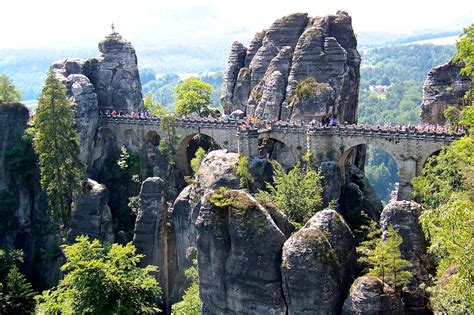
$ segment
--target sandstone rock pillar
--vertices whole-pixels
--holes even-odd
[[[258,146],[258,132],[255,128],[255,130],[251,129],[251,130],[244,131],[240,131],[236,134],[239,138],[238,147],[238,151],[239,155],[242,155],[252,157],[257,156],[259,155]]]

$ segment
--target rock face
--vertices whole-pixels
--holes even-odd
[[[73,242],[77,236],[86,235],[93,239],[97,239],[104,242],[114,242],[114,231],[111,211],[108,205],[108,191],[104,186],[90,179],[85,179],[82,184],[82,188],[76,197],[71,212],[71,226],[70,241]]]
[[[198,235],[197,239],[200,295],[203,303],[202,310],[204,314],[286,314],[286,308],[281,287],[281,278],[279,265],[281,261],[281,248],[286,238],[275,223],[269,213],[250,195],[240,190],[230,190],[225,197],[230,201],[228,205],[216,206],[209,200],[214,192],[210,192],[203,196],[202,206],[196,224]]]
[[[163,292],[163,299],[167,309],[169,309],[169,290],[170,286],[169,279],[169,259],[172,263],[174,259],[168,255],[168,248],[169,242],[167,222],[168,220],[167,210],[164,198],[165,188],[165,183],[160,177],[148,177],[142,184],[139,197],[140,199],[139,203],[140,207],[137,217],[135,225],[133,242],[139,252],[146,256],[140,262],[141,266],[152,265],[159,266],[158,280]]]
[[[283,280],[283,286],[289,314],[331,314],[338,313],[342,304],[351,276],[356,257],[354,238],[351,231],[342,217],[334,210],[326,209],[315,214],[305,225],[302,229],[291,236],[284,244],[281,269]]]
[[[381,280],[375,277],[368,276],[364,276],[357,279],[353,284],[350,290],[350,293],[344,303],[343,310],[343,314],[374,314],[372,315],[381,314],[406,314],[403,303],[400,297],[392,292],[390,290],[386,285],[384,290],[384,285]]]
[[[426,283],[430,282],[429,274],[433,274],[434,270],[434,262],[431,257],[427,252],[427,242],[425,238],[420,224],[418,220],[422,210],[420,205],[412,201],[397,201],[389,203],[383,210],[380,221],[382,230],[385,234],[389,226],[391,226],[396,229],[403,240],[400,248],[403,258],[411,262],[412,266],[411,270],[414,276],[413,280],[408,284],[409,294],[404,294],[405,304],[412,309],[423,309],[427,302],[422,291],[418,288],[422,282]]]
[[[99,44],[99,49],[101,56],[90,60],[85,63],[85,69],[91,81],[96,88],[100,109],[113,109],[125,111],[135,111],[143,109],[141,87],[135,50],[129,41],[125,40],[120,34],[113,32],[105,37]]]
[[[114,110],[125,113],[143,109],[141,88],[135,51],[131,43],[122,38],[118,33],[112,33],[99,43],[99,50],[103,55],[85,61],[80,59],[70,58],[53,63],[52,68],[56,76],[66,87],[69,100],[75,112],[76,129],[80,140],[80,159],[87,167],[86,174],[91,177],[96,177],[102,165],[106,155],[110,154],[111,135],[99,129],[98,120],[100,111]]]
[[[29,191],[28,187],[22,187],[25,185],[20,185],[19,180],[8,167],[7,151],[19,140],[27,126],[29,114],[28,109],[23,105],[19,103],[7,104],[0,103],[0,219],[0,246],[13,246],[18,233],[24,232],[29,232],[31,227],[31,219],[32,205],[24,203],[30,200]],[[30,166],[34,168],[35,164]]]
[[[320,168],[321,175],[323,176],[322,185],[324,189],[322,197],[323,197],[323,207],[327,207],[332,200],[338,201],[341,193],[342,179],[341,180],[340,168],[338,162],[334,161],[326,161],[321,163]]]
[[[244,110],[248,116],[262,117],[264,113],[269,113],[269,119],[293,120],[318,118],[326,114],[333,114],[338,116],[339,121],[355,122],[358,95],[360,58],[356,48],[357,42],[351,24],[351,17],[345,12],[340,11],[335,15],[312,18],[300,13],[286,16],[274,22],[268,30],[256,34],[248,49],[236,41],[232,46],[228,64],[224,77],[224,83],[221,93],[221,103],[226,113],[239,109]],[[298,84],[309,77],[315,78],[318,84],[308,98],[295,97]]]
[[[443,113],[446,108],[452,106],[461,109],[465,106],[463,98],[466,92],[473,88],[469,77],[460,74],[461,65],[455,63],[451,61],[445,64],[435,67],[428,74],[423,89],[423,100],[421,106],[421,119],[422,123],[435,124],[445,124],[446,120]]]
[[[234,170],[237,164],[239,155],[236,153],[231,153],[226,150],[215,150],[206,155],[201,163],[198,174],[198,180],[200,188],[204,190],[211,189],[216,189],[220,187],[234,188],[238,190],[240,183],[239,177],[235,175]]]

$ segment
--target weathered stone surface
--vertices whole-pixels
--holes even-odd
[[[252,94],[249,100],[249,105],[256,104],[256,107],[253,115],[260,117],[265,113],[268,113],[268,119],[273,120],[278,120],[280,116],[281,105],[285,97],[285,88],[287,84],[287,79],[290,68],[292,55],[292,48],[289,46],[284,46],[279,52],[277,56],[271,61],[263,78],[256,87],[252,90]]]
[[[234,170],[237,164],[239,155],[236,153],[231,153],[226,150],[215,150],[207,154],[201,163],[198,174],[198,179],[200,187],[204,190],[211,189],[216,189],[219,187],[233,188],[238,189],[240,184],[239,178],[235,175]]]
[[[164,305],[169,304],[169,290],[170,286],[168,272],[169,268],[168,245],[169,244],[167,222],[168,218],[167,213],[167,209],[164,198],[165,188],[165,183],[160,177],[148,177],[142,184],[139,203],[140,208],[135,225],[133,242],[139,252],[145,255],[140,262],[141,266],[152,265],[158,266],[160,271],[157,276],[163,292]]]
[[[427,242],[418,219],[422,210],[420,205],[412,201],[396,201],[388,204],[384,209],[381,215],[380,222],[384,236],[390,226],[397,230],[403,241],[400,248],[403,258],[411,262],[412,264],[411,270],[414,276],[408,285],[409,293],[404,295],[405,303],[408,307],[415,309],[425,307],[427,302],[424,296],[424,292],[418,288],[421,283],[430,283],[429,274],[434,273],[434,262],[431,256],[427,252]]]
[[[206,314],[286,314],[286,308],[281,288],[281,277],[279,267],[281,260],[281,248],[286,238],[274,222],[269,213],[248,194],[238,190],[230,190],[228,196],[232,201],[229,206],[217,207],[210,202],[210,198],[213,192],[204,195],[196,226],[198,233],[197,243],[198,253],[200,294],[203,304],[202,311]]]
[[[337,255],[325,234],[321,229],[310,225],[301,229],[290,237],[285,243],[283,247],[281,270],[283,281],[283,289],[288,310],[288,314],[333,314],[338,312],[342,303],[340,295],[343,281]]]
[[[322,181],[322,185],[324,190],[322,195],[323,199],[323,207],[327,207],[332,200],[338,202],[341,192],[342,181],[341,176],[339,164],[335,161],[326,161],[321,163],[320,168],[320,173],[323,177]]]
[[[0,220],[0,246],[13,246],[18,233],[23,232],[29,232],[31,227],[31,216],[32,206],[29,202],[30,198],[30,192],[28,187],[21,187],[24,185],[19,185],[18,181],[8,168],[7,151],[22,135],[27,126],[29,114],[28,110],[23,104],[17,103],[0,103]],[[30,166],[34,168],[35,164]]]
[[[323,17],[310,18],[305,14],[294,14],[275,21],[269,29],[256,35],[251,43],[239,74],[233,82],[229,82],[223,95],[226,113],[238,108],[247,112],[247,116],[255,116],[259,118],[267,111],[270,115],[270,119],[308,120],[329,114],[335,114],[340,122],[355,123],[359,82],[360,57],[356,48],[357,42],[352,27],[351,17],[345,12],[340,11],[336,14]],[[318,83],[318,87],[308,99],[295,99],[295,90],[299,82],[309,77],[314,77]],[[291,49],[285,58],[274,59],[287,46]],[[280,68],[279,61],[284,67],[284,71],[281,69],[269,71],[271,66]],[[234,85],[234,91],[228,91],[227,87]],[[232,49],[230,59],[234,59],[235,52]],[[234,95],[230,103],[227,95]],[[288,64],[287,57],[291,59]],[[266,97],[264,91],[268,91]],[[290,70],[286,68],[289,64]]]
[[[369,217],[375,220],[378,220],[383,209],[383,205],[374,192],[363,172],[355,166],[353,165],[347,168],[346,180],[347,184],[343,189],[341,196],[341,201],[342,211],[345,216],[352,212],[364,211]]]
[[[93,239],[97,239],[104,242],[114,242],[114,231],[111,211],[108,205],[108,192],[105,186],[98,183],[91,179],[85,179],[82,184],[81,190],[77,195],[73,204],[71,214],[71,226],[70,241],[73,242],[77,236],[86,235]]]
[[[341,270],[341,274],[346,283],[348,282],[353,272],[356,261],[356,254],[354,237],[349,227],[342,216],[334,210],[330,209],[326,209],[316,213],[313,217],[309,219],[303,228],[316,228],[327,234],[328,240],[335,252],[337,256]]]
[[[422,123],[435,124],[445,124],[446,120],[443,114],[446,108],[452,106],[461,109],[465,106],[463,98],[466,92],[473,88],[471,80],[468,76],[460,74],[461,65],[455,63],[451,61],[443,65],[438,66],[430,70],[425,81],[423,89],[423,100],[421,106],[421,119]]]
[[[376,315],[381,314],[406,314],[401,298],[397,295],[387,286],[383,284],[381,280],[375,277],[368,276],[364,276],[356,279],[351,287],[349,296],[347,298],[344,303],[343,310],[343,314],[367,314]]]
[[[235,41],[232,45],[227,66],[224,72],[224,76],[223,83],[221,89],[221,103],[223,108],[225,112],[230,113],[232,110],[232,105],[233,93],[236,83],[238,74],[240,70],[244,65],[245,58],[247,49],[245,47],[242,43]]]
[[[126,112],[131,111],[137,111],[143,109],[141,87],[135,50],[129,41],[125,40],[119,33],[113,33],[106,36],[99,44],[99,49],[101,56],[87,61],[84,66],[84,71],[96,88],[96,92],[98,97],[99,106],[102,110],[111,109],[121,110]]]

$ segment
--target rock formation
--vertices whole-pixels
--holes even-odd
[[[434,262],[431,257],[427,252],[427,242],[425,238],[420,224],[418,220],[422,210],[420,205],[412,201],[396,201],[387,205],[382,212],[380,221],[382,230],[385,234],[390,226],[396,229],[403,240],[400,249],[403,258],[411,262],[412,264],[411,270],[414,276],[408,286],[409,292],[403,296],[407,306],[413,310],[419,309],[423,310],[427,303],[424,292],[418,287],[422,283],[430,283],[430,279],[429,275],[434,273]]]
[[[171,279],[169,272],[173,272],[175,260],[173,255],[169,255],[169,245],[173,245],[173,241],[169,235],[167,209],[164,198],[165,190],[165,183],[160,177],[148,177],[142,184],[139,198],[139,210],[135,225],[133,242],[139,252],[145,255],[140,262],[141,266],[154,265],[159,268],[158,278],[163,294],[163,299],[166,309],[169,309],[169,297],[171,284],[169,280]]]
[[[111,212],[108,203],[108,191],[104,186],[90,179],[85,179],[82,184],[81,190],[77,195],[73,204],[71,214],[71,226],[70,241],[73,242],[77,236],[86,235],[93,239],[97,239],[104,242],[114,242],[114,232]]]
[[[240,190],[229,190],[224,197],[230,202],[225,205],[216,205],[211,202],[212,191],[203,196],[203,201],[196,224],[198,235],[197,239],[200,295],[203,303],[202,309],[204,314],[237,314],[241,313],[266,314],[286,314],[286,307],[281,288],[281,278],[279,265],[281,261],[281,249],[286,237],[275,223],[269,213],[250,195]]]
[[[354,268],[356,256],[354,238],[351,231],[340,214],[333,210],[327,209],[318,212],[309,220],[302,229],[291,236],[284,244],[281,270],[283,279],[283,286],[289,314],[330,314],[339,312],[340,307],[347,291]]]
[[[326,114],[333,114],[338,116],[339,121],[355,122],[359,81],[360,57],[356,48],[357,43],[351,24],[351,18],[346,12],[338,11],[336,15],[312,18],[300,13],[286,16],[274,22],[268,30],[257,33],[248,48],[237,42],[233,43],[224,77],[224,82],[221,93],[221,102],[226,114],[238,109],[246,111],[247,116],[262,117],[264,113],[268,113],[270,119],[293,120],[317,118]],[[297,87],[308,78],[316,79],[316,85],[310,88],[308,97],[302,97]]]
[[[466,92],[472,89],[472,84],[471,80],[468,76],[460,74],[461,65],[455,63],[451,61],[443,65],[438,66],[430,70],[427,76],[423,89],[423,100],[421,106],[421,119],[422,123],[435,124],[445,124],[446,120],[443,114],[445,109],[451,106],[461,109],[465,106],[465,102],[463,98]]]
[[[111,135],[104,133],[98,124],[99,112],[112,111],[126,112],[143,110],[141,88],[135,51],[131,43],[122,38],[118,33],[112,33],[99,43],[99,50],[103,55],[85,61],[77,58],[69,58],[53,63],[52,68],[58,78],[66,87],[68,96],[75,113],[76,129],[79,135],[80,143],[80,159],[87,168],[87,176],[96,177],[102,166],[105,156],[110,153],[110,140]]]
[[[386,285],[378,278],[370,276],[364,276],[355,280],[350,290],[349,295],[345,301],[343,307],[343,314],[371,314],[375,315],[392,314],[406,314],[401,298],[398,295],[394,294],[393,290]]]

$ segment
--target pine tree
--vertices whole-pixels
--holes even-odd
[[[47,194],[50,210],[54,218],[60,221],[63,225],[67,226],[70,212],[70,208],[73,192],[78,188],[82,175],[82,169],[81,164],[78,158],[79,152],[79,146],[78,141],[74,127],[74,114],[66,97],[66,92],[64,87],[55,77],[51,70],[46,79],[44,88],[41,93],[34,123],[35,129],[34,147],[39,157],[41,177],[41,184]]]
[[[384,238],[382,239],[380,229],[377,228],[374,222],[372,222],[370,231],[368,235],[368,240],[361,243],[361,246],[357,249],[363,256],[358,260],[367,263],[372,267],[369,270],[368,275],[379,277],[384,282],[392,285],[396,288],[400,287],[407,283],[412,276],[411,272],[406,269],[412,266],[410,262],[402,258],[399,247],[402,242],[402,238],[392,226],[390,225]]]
[[[34,301],[35,293],[31,285],[27,280],[25,276],[21,274],[16,266],[13,266],[8,274],[5,287],[4,300],[5,304],[4,309],[5,314],[29,314],[33,313],[35,306],[35,299]]]
[[[21,94],[17,88],[12,84],[8,76],[4,75],[0,75],[0,102],[13,102],[20,101],[21,99]]]

